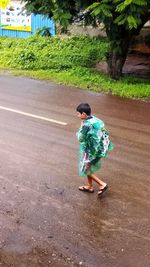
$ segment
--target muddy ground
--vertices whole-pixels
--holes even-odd
[[[149,267],[150,259],[150,233],[149,229],[150,215],[150,138],[150,102],[124,99],[107,95],[82,91],[76,88],[62,86],[51,83],[20,77],[13,77],[1,74],[0,79],[0,266],[7,267],[70,267],[74,266],[95,267]],[[103,162],[102,167],[98,174],[109,186],[109,190],[101,200],[97,196],[98,188],[94,184],[95,192],[91,194],[80,192],[77,187],[85,183],[84,178],[78,177],[77,167],[78,159],[78,143],[76,139],[76,132],[80,124],[75,112],[76,106],[81,102],[89,102],[95,115],[104,120],[115,148]],[[67,123],[62,125],[51,120]],[[51,121],[43,120],[48,117]]]
[[[147,54],[136,53],[132,53],[130,54],[129,54],[124,65],[123,70],[123,75],[130,75],[131,77],[135,77],[143,79],[150,80],[150,56],[149,54],[145,55]],[[106,63],[99,63],[97,64],[96,65],[96,69],[105,73],[107,72],[107,67]]]

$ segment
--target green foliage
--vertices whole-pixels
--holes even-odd
[[[43,26],[45,27],[39,28],[36,30],[36,35],[47,36],[51,37],[52,35],[50,31],[52,29],[49,27]]]
[[[85,1],[77,0],[79,1],[66,0],[62,1],[58,0],[22,0],[26,5],[27,10],[31,12],[42,13],[54,18],[54,20],[60,23],[63,27],[67,27],[69,23],[74,17],[74,16],[78,14],[84,10],[86,10],[84,18],[86,20],[90,23],[89,19],[91,15],[95,17],[95,19],[103,22],[107,28],[108,24],[111,29],[111,23],[115,23],[119,26],[123,24],[126,29],[131,30],[132,28],[136,28],[142,24],[142,21],[148,20],[150,15],[150,0],[109,0],[93,1],[89,0]],[[121,16],[121,23],[118,18]]]
[[[94,38],[82,37],[77,37],[67,38],[61,39],[57,37],[50,37],[52,38],[36,36],[30,38],[21,40],[19,39],[1,38],[0,57],[0,63],[5,67],[15,67],[21,69],[42,69],[46,70],[49,69],[61,70],[65,70],[78,66],[88,67],[105,58],[105,54],[108,47],[108,43],[105,38],[98,39]]]
[[[77,17],[82,20],[85,24],[98,25],[102,22],[105,27],[107,36],[111,44],[109,53],[107,53],[107,57],[109,66],[109,73],[115,80],[121,75],[122,69],[123,64],[118,64],[116,59],[120,57],[120,61],[124,62],[129,48],[129,45],[132,40],[133,36],[138,35],[140,31],[143,26],[150,18],[150,0],[105,0],[95,1],[89,0],[85,1],[77,0],[79,1],[67,0],[62,1],[58,0],[24,0],[27,10],[38,13],[45,14],[54,19],[60,25],[62,25],[63,30]]]
[[[24,69],[33,69],[35,66],[36,57],[34,53],[31,51],[26,51],[22,50],[17,56],[16,60],[15,61],[17,67],[17,65],[22,67]]]
[[[113,28],[113,24],[119,25],[118,26],[118,31],[120,26],[121,25],[125,27],[123,28],[129,31],[135,28],[136,29],[141,26],[143,26],[143,21],[145,22],[149,19],[150,15],[150,10],[149,12],[150,5],[150,1],[148,0],[116,0],[112,1],[108,0],[101,0],[101,1],[94,3],[88,7],[88,8],[96,18],[104,23],[106,28],[110,28],[109,29],[111,32]]]

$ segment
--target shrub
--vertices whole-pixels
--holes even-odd
[[[8,67],[15,67],[21,69],[55,69],[66,70],[75,66],[79,66],[88,67],[92,65],[96,62],[104,59],[108,44],[107,43],[106,39],[98,39],[86,37],[72,37],[62,39],[57,37],[47,37],[35,36],[27,39],[18,39],[4,38],[0,38],[1,42],[0,48],[1,58],[5,58],[4,65]],[[11,55],[11,59],[10,61],[9,55]]]

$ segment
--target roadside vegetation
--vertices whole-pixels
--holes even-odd
[[[104,61],[109,44],[106,38],[99,38],[99,39],[87,37],[70,37],[60,38],[56,36],[54,37],[47,37],[36,36],[26,39],[19,39],[4,37],[0,37],[0,69],[11,69],[11,72],[15,75],[23,75],[40,79],[50,80],[67,85],[71,85],[92,91],[109,93],[123,97],[136,98],[150,98],[150,85],[149,81],[127,76],[123,76],[120,80],[116,81],[111,79],[106,75],[97,71],[94,67],[96,63]]]

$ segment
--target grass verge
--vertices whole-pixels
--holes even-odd
[[[96,92],[101,92],[118,96],[136,99],[150,99],[150,84],[139,79],[135,78],[134,79],[130,77],[125,77],[118,81],[114,81],[109,78],[104,74],[99,73],[95,71],[91,71],[88,69],[79,68],[74,70],[62,71],[57,72],[40,70],[35,71],[15,70],[11,70],[11,74],[18,76],[24,76],[44,80],[49,80],[55,82],[59,84],[63,84],[69,86],[75,86],[85,90]]]
[[[104,74],[92,69],[92,65],[100,61],[104,60],[106,51],[108,47],[108,43],[106,39],[100,39],[85,37],[76,37],[61,39],[57,37],[49,38],[37,37],[31,37],[23,40],[3,37],[0,38],[0,68],[11,69],[11,73],[14,75],[20,75],[43,80],[49,80],[69,86],[75,86],[87,90],[97,92],[109,93],[113,95],[124,97],[142,99],[150,99],[150,81],[127,76],[125,76],[118,81],[114,81]]]

